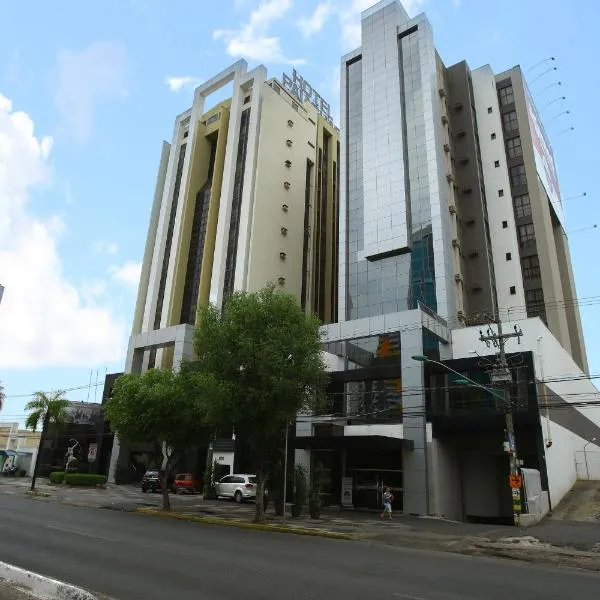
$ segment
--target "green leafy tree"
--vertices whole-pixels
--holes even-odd
[[[29,413],[25,423],[26,428],[36,431],[39,424],[42,423],[42,430],[32,479],[30,489],[34,490],[41,456],[48,430],[52,425],[57,431],[67,422],[69,401],[65,398],[63,391],[58,391],[51,393],[40,392],[34,394],[34,398],[26,404],[25,409]]]
[[[201,443],[205,438],[205,430],[203,424],[203,415],[196,396],[192,397],[189,392],[188,378],[185,373],[175,373],[170,370],[152,369],[141,375],[135,374],[127,374],[117,378],[112,392],[112,396],[105,406],[104,412],[113,430],[124,440],[129,443],[149,444],[153,446],[157,455],[162,455],[161,484],[164,510],[169,511],[171,507],[168,485],[169,477],[179,455],[191,446]]]
[[[318,319],[306,315],[293,296],[275,291],[274,286],[269,286],[257,293],[235,293],[226,303],[222,312],[211,306],[201,311],[195,337],[195,348],[197,362],[194,367],[204,389],[202,402],[208,421],[215,430],[232,430],[248,445],[256,472],[257,486],[255,522],[264,523],[264,486],[271,459],[280,455],[286,424],[294,420],[299,411],[312,410],[322,403],[327,376],[322,358]]]

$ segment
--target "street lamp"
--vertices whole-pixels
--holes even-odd
[[[584,450],[583,448],[584,453],[584,457],[586,468],[587,479],[589,482],[589,469],[588,465],[586,449],[588,445],[596,441],[596,437],[594,437],[585,444],[584,445]]]
[[[286,505],[287,483],[288,459],[288,446],[289,432],[290,422],[286,421],[285,441],[284,460],[284,469],[283,492],[283,503],[282,520],[282,524],[285,524],[286,514]],[[286,359],[289,362],[293,362],[293,355],[289,354]]]
[[[436,364],[446,370],[459,376],[459,380],[455,380],[455,383],[477,387],[486,391],[492,395],[502,400],[505,400],[504,395],[491,388],[485,386],[474,381],[444,364],[438,361],[429,358],[423,355],[415,355],[410,358],[416,361]]]

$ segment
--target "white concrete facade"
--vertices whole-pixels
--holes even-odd
[[[502,317],[510,319],[512,309],[514,317],[521,316],[526,303],[523,283],[517,232],[513,207],[509,174],[504,146],[503,131],[496,86],[496,78],[490,66],[487,65],[472,71],[472,77],[483,174],[487,200],[487,210],[492,249],[498,308]],[[495,166],[497,160],[500,164],[499,168]],[[510,292],[514,285],[515,293]]]

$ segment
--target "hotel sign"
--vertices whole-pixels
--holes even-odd
[[[291,77],[284,73],[283,76],[283,87],[299,100],[302,103],[308,100],[327,121],[333,125],[333,120],[330,113],[330,104],[324,100],[306,80],[293,69]]]

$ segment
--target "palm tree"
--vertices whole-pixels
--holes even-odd
[[[41,452],[45,442],[45,439],[49,424],[59,428],[67,421],[68,415],[67,409],[69,402],[64,396],[64,391],[58,391],[48,394],[44,392],[36,392],[33,399],[26,404],[25,408],[29,413],[25,424],[27,429],[36,430],[41,420],[42,423],[42,431],[31,484],[31,491],[35,490],[35,485]]]

